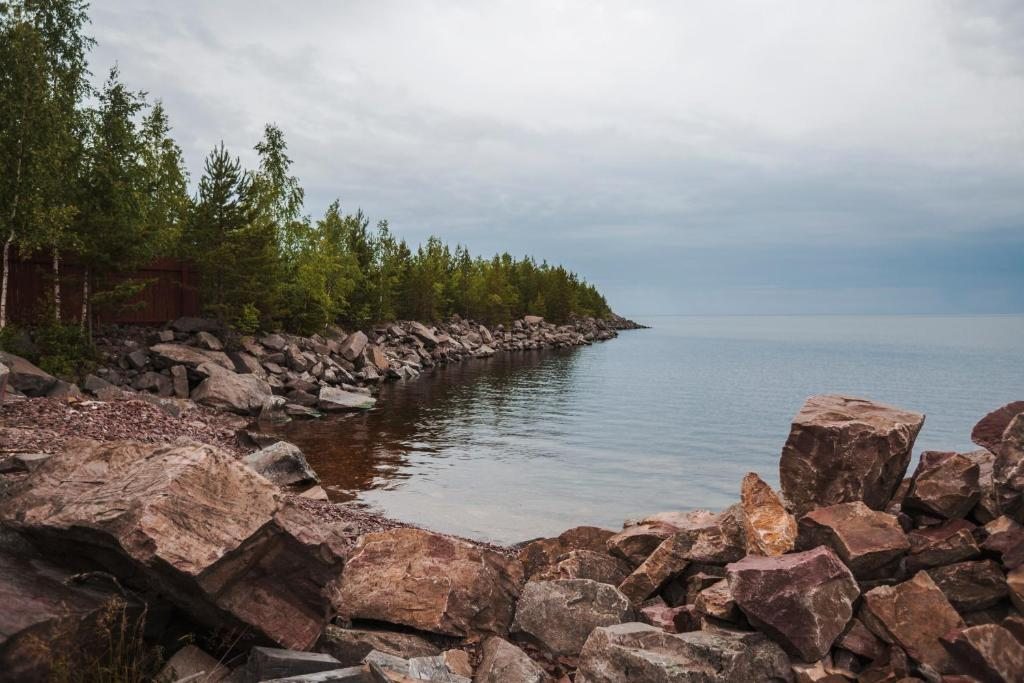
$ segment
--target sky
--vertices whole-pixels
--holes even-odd
[[[347,211],[361,208],[374,221],[387,218],[394,233],[416,245],[432,233],[486,255],[502,251],[565,264],[599,287],[615,310],[627,314],[912,314],[1024,313],[1024,3],[1014,0],[624,1],[303,2],[94,0],[91,13],[97,46],[90,61],[97,85],[115,62],[127,84],[163,101],[195,182],[207,152],[221,141],[250,165],[265,122],[282,127],[313,218],[337,197]]]

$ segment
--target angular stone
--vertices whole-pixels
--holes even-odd
[[[927,572],[952,605],[961,613],[977,611],[997,605],[1008,593],[1005,576],[996,562],[988,561],[962,562],[928,569]]]
[[[747,553],[763,555],[779,555],[793,550],[797,534],[797,525],[795,519],[788,513],[777,493],[755,473],[751,472],[744,477],[741,486],[741,506],[744,514],[743,519]]]
[[[682,573],[688,565],[686,554],[690,547],[687,539],[676,533],[664,541],[619,585],[619,589],[633,604],[638,604],[659,590],[667,582]]]
[[[979,465],[965,455],[949,452],[927,451],[921,454],[919,463],[911,479],[911,484],[902,506],[905,511],[923,513],[947,519],[964,518],[978,502],[981,495]]]
[[[671,607],[663,603],[650,600],[650,604],[646,604],[639,609],[637,616],[641,622],[655,626],[669,633],[681,633],[700,629],[700,616],[696,611],[693,605],[687,605]]]
[[[338,388],[325,386],[321,388],[317,405],[320,410],[327,412],[336,412],[366,410],[372,408],[377,400],[362,393],[350,392]]]
[[[545,683],[549,679],[543,669],[518,647],[499,637],[493,636],[484,641],[481,651],[481,658],[472,683]]]
[[[244,673],[247,680],[255,682],[266,681],[332,670],[341,668],[341,664],[333,657],[327,654],[265,647],[252,647],[244,668]]]
[[[517,555],[522,563],[527,577],[558,562],[567,552],[585,550],[597,553],[607,553],[607,540],[616,534],[609,530],[596,527],[583,526],[570,529],[556,537],[535,540],[523,545]]]
[[[913,660],[932,667],[941,673],[953,673],[950,659],[939,639],[947,633],[967,626],[942,592],[926,572],[920,571],[911,580],[892,586],[880,586],[865,593],[861,619],[879,637],[902,648]]]
[[[45,396],[50,389],[56,384],[57,379],[22,357],[0,350],[0,362],[8,369],[7,386],[12,388],[30,397],[36,397]]]
[[[1006,629],[998,625],[992,624],[975,626],[949,634],[943,639],[943,643],[961,670],[987,683],[1019,683],[1024,677],[1024,646]]]
[[[1003,515],[986,524],[984,528],[986,536],[985,540],[981,543],[981,548],[988,552],[998,554],[1005,568],[1013,568],[1024,563],[1024,528],[1014,520],[1007,516]]]
[[[630,574],[630,568],[626,562],[620,559],[604,553],[599,553],[588,550],[573,550],[560,557],[557,562],[534,574],[529,578],[540,580],[575,579],[587,579],[618,586]]]
[[[173,365],[170,370],[173,394],[176,398],[183,399],[188,399],[190,395],[190,388],[187,373],[187,368],[182,365]]]
[[[354,666],[360,664],[369,653],[375,650],[406,659],[413,657],[440,655],[440,649],[423,637],[416,634],[375,628],[342,628],[332,625],[327,625],[317,644],[316,650],[331,655],[340,662],[342,666]]]
[[[906,567],[909,572],[916,572],[921,569],[949,564],[973,558],[981,553],[972,532],[975,526],[964,520],[953,520],[939,526],[916,530],[906,535],[911,546],[906,559]]]
[[[198,404],[243,415],[258,415],[266,400],[273,395],[271,389],[267,382],[251,374],[241,375],[231,372],[216,372],[201,382],[191,393],[191,399]]]
[[[780,479],[783,492],[798,519],[813,508],[860,500],[872,509],[883,510],[893,496],[909,465],[913,444],[923,424],[924,415],[861,399],[831,395],[809,397],[795,418],[780,460]]]
[[[641,524],[629,527],[607,539],[607,549],[611,554],[623,559],[633,567],[638,567],[666,539],[675,534],[676,528],[667,524]]]
[[[198,349],[181,344],[167,343],[161,343],[151,347],[150,352],[154,360],[154,364],[162,368],[168,368],[174,365],[183,365],[192,370],[198,370],[199,366],[211,362],[227,370],[234,371],[234,364],[226,354],[216,351]]]
[[[1006,577],[1007,584],[1011,601],[1018,612],[1024,614],[1024,564],[1009,572]]]
[[[353,362],[362,354],[368,343],[368,338],[362,331],[356,331],[346,337],[340,346],[338,353],[348,361]]]
[[[700,592],[696,600],[694,606],[697,611],[708,616],[725,621],[735,622],[740,615],[735,601],[730,592],[727,580],[722,580]]]
[[[822,659],[853,617],[853,604],[859,596],[859,589],[853,575],[832,551],[824,546],[812,550],[775,557],[761,557],[751,556],[727,566],[728,587],[736,603],[754,626],[767,634],[792,654],[809,663]]]
[[[859,501],[815,509],[800,519],[798,545],[799,549],[808,549],[821,545],[829,546],[859,579],[866,577],[896,560],[910,550],[910,543],[895,517],[886,513],[872,510]]]
[[[1007,427],[1014,417],[1024,412],[1024,401],[1016,401],[1007,404],[991,412],[981,419],[974,427],[971,434],[971,440],[976,444],[994,453],[997,451]]]
[[[296,445],[283,441],[279,441],[244,457],[244,462],[255,471],[279,486],[284,486],[300,484],[314,484],[319,482],[319,478],[309,465],[302,451]]]
[[[437,338],[434,333],[421,323],[417,322],[409,322],[408,327],[410,333],[431,347],[435,346],[439,343]]]
[[[356,666],[337,669],[268,680],[260,683],[372,683],[371,675],[364,666]],[[230,683],[237,683],[233,679]]]
[[[189,317],[187,316],[178,318],[170,323],[170,327],[173,331],[185,334],[193,334],[200,331],[215,332],[219,330],[220,326],[215,320],[195,317]]]
[[[627,597],[613,586],[588,580],[560,580],[556,581],[531,581],[526,584],[519,599],[511,632],[529,636],[553,654],[561,656],[576,656],[595,627],[621,623],[633,620],[634,612]]]
[[[26,485],[0,504],[0,520],[27,536],[46,553],[63,558],[71,555],[105,568],[119,576],[129,575],[164,595],[195,620],[212,627],[237,628],[288,647],[303,648],[313,645],[328,619],[346,543],[344,537],[316,523],[313,518],[277,493],[277,488],[230,455],[211,446],[192,444],[160,446],[130,442],[97,442],[71,441],[65,452],[53,458],[31,475]],[[296,567],[302,567],[302,581],[295,577]]]
[[[136,370],[140,370],[148,364],[149,360],[149,354],[143,349],[137,349],[127,354],[126,358],[131,366]]]
[[[155,678],[156,683],[173,683],[190,677],[194,680],[213,683],[217,683],[230,675],[231,671],[216,659],[193,644],[189,644],[175,652],[167,662]]]
[[[223,351],[224,347],[221,341],[213,333],[202,330],[195,334],[195,345],[201,348],[213,351]]]
[[[263,346],[272,351],[281,352],[287,347],[288,343],[286,339],[277,333],[264,336],[260,341]]]
[[[139,375],[133,382],[133,388],[139,391],[149,391],[163,397],[170,397],[173,393],[173,386],[171,380],[163,374],[152,371],[148,371]]]
[[[576,683],[623,683],[627,681],[650,683],[751,683],[755,681],[791,681],[790,661],[782,649],[760,634],[694,632],[671,634],[641,622],[595,628],[580,653]]]
[[[1011,516],[1019,522],[1024,522],[1024,414],[1019,414],[1011,421],[1003,435],[1003,439],[996,453],[993,476],[1001,512]]]
[[[996,490],[994,479],[995,454],[985,449],[981,449],[963,454],[979,467],[979,482],[980,496],[978,502],[970,514],[977,522],[985,524],[1000,516],[1001,513],[998,494]]]
[[[887,647],[880,639],[865,626],[861,620],[855,617],[850,623],[845,631],[836,642],[835,646],[843,649],[869,660],[874,660],[884,655]]]
[[[446,668],[454,674],[468,678],[473,677],[473,667],[469,655],[465,650],[453,649],[442,651],[441,657]]]
[[[415,528],[401,528],[363,535],[347,562],[342,576],[339,603],[346,616],[404,625],[426,631],[460,637],[478,634],[503,634],[507,632],[523,580],[523,571],[519,561],[467,542]]]

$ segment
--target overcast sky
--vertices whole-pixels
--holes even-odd
[[[129,85],[163,99],[195,180],[208,150],[221,140],[248,163],[266,121],[282,126],[313,217],[337,196],[350,211],[360,207],[374,220],[388,218],[394,231],[414,245],[432,233],[485,254],[505,250],[567,264],[603,289],[614,309],[624,313],[901,313],[1024,312],[1024,4],[1020,0],[616,2],[316,2],[95,0],[91,13],[98,42],[91,62],[97,83],[115,61]]]

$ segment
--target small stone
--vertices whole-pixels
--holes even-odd
[[[189,644],[177,651],[167,662],[155,678],[156,683],[172,683],[193,677],[198,680],[216,683],[229,676],[231,671],[210,655],[194,645]]]
[[[529,635],[555,655],[566,656],[576,656],[594,628],[631,621],[634,614],[628,598],[613,586],[586,580],[559,580],[555,581],[532,581],[526,584],[520,596],[511,632]]]
[[[582,526],[567,530],[557,537],[534,540],[522,546],[518,553],[518,557],[521,562],[528,577],[560,561],[563,556],[572,551],[585,550],[597,553],[607,553],[607,540],[616,534],[612,531],[596,527]]]
[[[836,641],[835,646],[843,649],[870,660],[874,660],[884,655],[887,647],[859,618],[853,618],[842,636]]]
[[[912,477],[910,487],[903,504],[903,510],[921,512],[947,519],[956,519],[965,517],[980,499],[981,491],[979,480],[980,470],[979,465],[966,456],[958,453],[948,452],[927,451],[921,454],[919,464]]]
[[[188,399],[190,394],[190,389],[188,379],[187,367],[181,365],[173,365],[170,370],[173,394],[176,398],[183,399]]]
[[[434,656],[440,654],[440,649],[421,636],[410,633],[374,628],[342,628],[332,625],[327,625],[315,649],[335,657],[344,666],[353,666],[361,663],[370,652],[375,650],[406,659],[419,656]]]
[[[703,590],[698,596],[694,605],[697,611],[708,616],[725,621],[736,622],[740,615],[736,603],[730,592],[727,580],[722,580]]]
[[[356,331],[346,337],[344,341],[340,344],[339,355],[352,362],[353,362],[362,354],[368,342],[367,336],[362,331]]]
[[[1006,577],[1007,584],[1011,601],[1016,609],[1024,615],[1024,564],[1009,572]]]
[[[360,393],[355,393],[332,387],[324,387],[320,391],[317,407],[324,412],[335,412],[367,410],[374,406],[376,399]]]
[[[534,574],[531,578],[540,580],[575,579],[587,579],[613,585],[620,585],[630,573],[630,567],[625,561],[607,554],[595,552],[588,550],[573,550],[560,557],[557,562]]]

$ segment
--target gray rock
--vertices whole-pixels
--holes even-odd
[[[289,368],[299,373],[305,372],[308,368],[310,364],[305,356],[296,345],[292,344],[285,349],[286,362]]]
[[[373,679],[368,671],[361,666],[355,666],[345,668],[306,674],[284,678],[272,679],[263,683],[373,683]]]
[[[198,349],[181,344],[161,343],[150,347],[150,352],[156,365],[160,367],[170,367],[177,364],[184,365],[190,369],[197,370],[201,366],[211,362],[229,371],[234,371],[234,364],[226,354],[216,351]]]
[[[83,395],[79,387],[75,384],[58,379],[52,387],[47,391],[46,396],[50,398],[82,397]]]
[[[481,649],[481,659],[473,678],[473,683],[545,683],[548,679],[546,672],[522,650],[502,638],[495,636],[485,640]]]
[[[52,454],[42,453],[17,453],[6,457],[0,458],[0,474],[15,472],[32,472],[52,457]]]
[[[433,332],[421,323],[417,322],[411,322],[409,325],[409,332],[416,337],[431,347],[435,346],[439,343],[437,338]]]
[[[224,347],[223,344],[219,338],[207,331],[201,330],[195,334],[195,345],[201,348],[214,351],[223,351]]]
[[[157,372],[151,371],[147,371],[137,377],[133,383],[133,388],[139,391],[145,391],[152,392],[164,397],[168,397],[172,395],[174,391],[171,379]]]
[[[174,683],[178,681],[190,679],[203,682],[216,683],[231,674],[230,670],[210,655],[194,645],[190,644],[177,651],[167,662],[155,678],[155,683]]]
[[[269,680],[327,671],[343,668],[335,658],[327,654],[266,647],[253,647],[244,668],[244,680],[248,683],[256,683]]]
[[[584,579],[566,579],[551,581],[530,581],[522,590],[511,629],[512,633],[527,634],[556,655],[569,656],[577,655],[593,628],[630,621],[634,615],[629,599],[613,586]]]
[[[37,397],[44,396],[56,384],[57,379],[25,359],[10,353],[0,351],[0,362],[8,368],[8,385],[29,397]]]
[[[326,412],[334,412],[360,410],[365,410],[374,407],[376,399],[359,393],[355,393],[332,387],[322,387],[320,393],[317,405],[322,410]]]
[[[245,456],[244,462],[255,471],[279,486],[283,486],[299,484],[313,484],[319,482],[319,478],[309,465],[302,451],[295,445],[285,441],[279,441],[260,450]]]
[[[338,354],[351,362],[355,362],[363,352],[368,342],[367,336],[362,331],[356,331],[346,337],[340,346]]]
[[[263,337],[260,342],[263,346],[273,351],[282,352],[287,345],[287,341],[279,334],[270,334]]]
[[[149,360],[149,354],[143,349],[137,349],[126,355],[126,357],[130,365],[135,369],[140,370],[148,364]]]
[[[176,398],[183,399],[189,398],[190,391],[187,368],[182,365],[173,365],[170,370],[173,394]]]
[[[175,333],[173,330],[165,329],[166,330],[161,330],[156,334],[156,338],[158,341],[158,343],[163,342],[173,342],[175,339]]]
[[[440,654],[440,649],[421,636],[411,633],[380,629],[358,628],[342,628],[332,625],[327,625],[316,647],[318,651],[332,655],[344,665],[355,665],[361,663],[368,654],[374,650],[402,658],[436,656]]]
[[[100,390],[114,386],[113,384],[104,379],[92,374],[88,374],[83,381],[83,388],[91,394],[96,395]]]
[[[253,375],[241,375],[231,372],[222,372],[207,377],[191,394],[192,400],[199,404],[244,415],[257,415],[261,410],[266,399],[272,395],[269,384]]]

